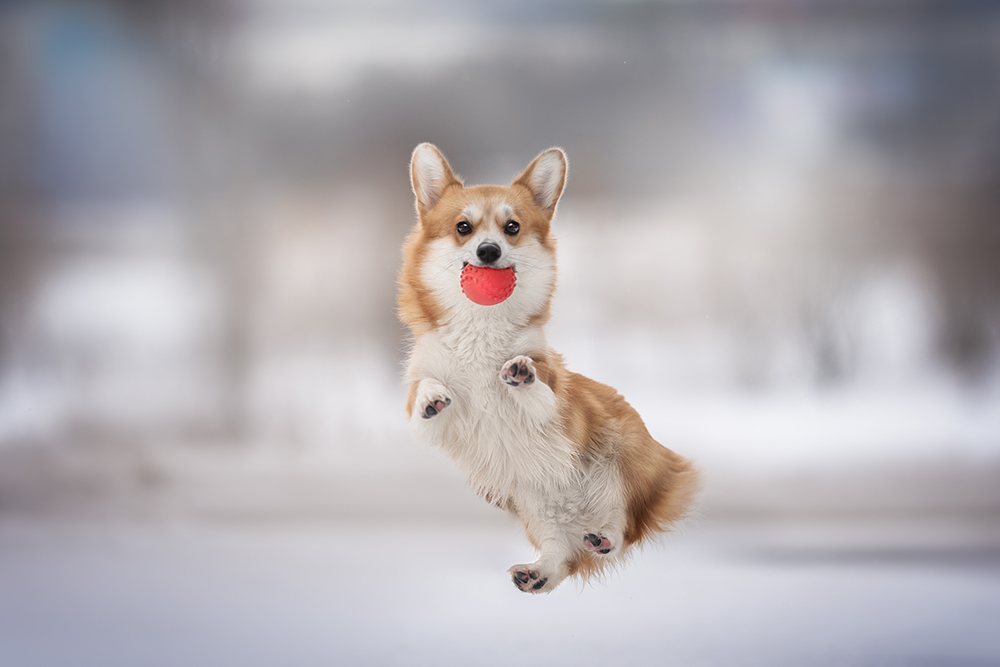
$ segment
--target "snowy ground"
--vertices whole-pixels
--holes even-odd
[[[829,665],[976,667],[1000,664],[1000,531],[996,519],[870,523],[697,523],[642,553],[624,571],[605,582],[583,587],[569,581],[549,596],[529,596],[516,591],[503,571],[531,554],[516,526],[504,520],[480,523],[247,523],[73,524],[7,519],[0,522],[0,664],[13,666],[256,665]]]

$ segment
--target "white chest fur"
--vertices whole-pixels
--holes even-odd
[[[540,392],[527,400],[499,379],[499,373],[505,362],[518,355],[546,349],[543,332],[538,327],[516,328],[501,321],[482,322],[466,320],[424,335],[417,340],[410,360],[408,375],[411,382],[433,377],[447,388],[453,403],[441,414],[425,420],[418,413],[411,417],[411,424],[418,437],[444,449],[469,476],[470,480],[481,494],[495,501],[518,498],[544,490],[566,489],[571,486],[576,471],[574,450],[562,432],[554,397],[544,385],[527,390]]]

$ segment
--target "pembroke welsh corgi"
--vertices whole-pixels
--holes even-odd
[[[630,549],[676,523],[688,513],[698,482],[692,463],[653,440],[636,411],[612,388],[566,369],[561,357],[548,346],[544,332],[556,283],[555,240],[550,227],[568,175],[564,151],[556,147],[539,154],[509,186],[465,186],[436,146],[424,142],[413,151],[410,168],[418,221],[403,247],[403,266],[399,280],[398,312],[414,337],[406,374],[409,387],[405,408],[415,436],[442,449],[461,467],[480,496],[517,516],[540,557],[534,562],[509,568],[515,587],[529,593],[551,592],[566,576],[589,577],[620,561]]]

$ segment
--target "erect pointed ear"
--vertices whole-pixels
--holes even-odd
[[[551,148],[536,157],[513,183],[524,185],[532,194],[537,205],[551,219],[564,187],[568,168],[567,159],[563,151],[558,148]]]
[[[415,148],[411,158],[410,170],[412,187],[415,195],[418,209],[421,213],[426,213],[433,209],[446,188],[455,184],[462,186],[462,181],[454,174],[447,161],[439,150],[433,145],[429,143],[422,143]]]

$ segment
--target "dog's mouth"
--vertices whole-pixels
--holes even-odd
[[[502,270],[505,269],[511,269],[516,273],[518,268],[512,263],[505,265],[490,265],[477,263],[473,262],[471,265],[477,268],[485,268]],[[462,269],[470,265],[469,261],[462,261]]]

